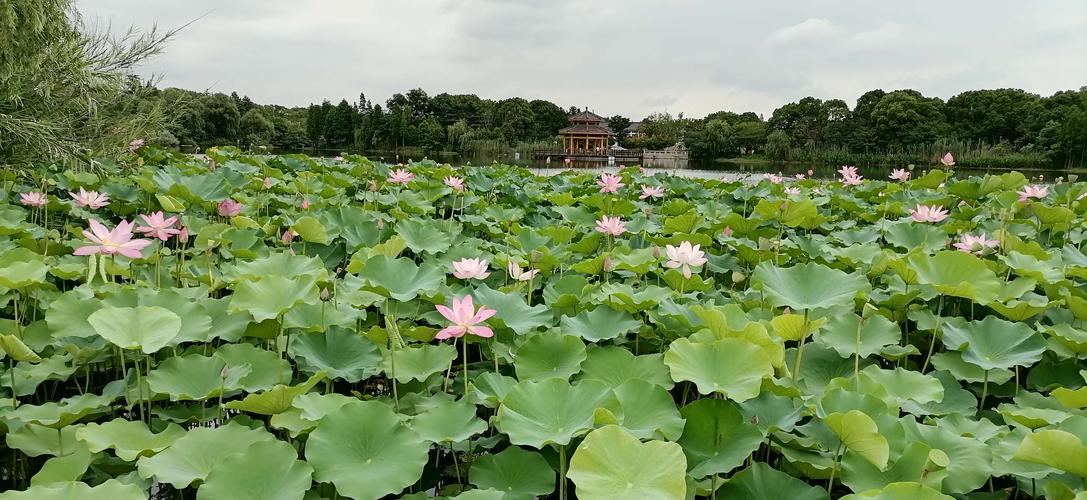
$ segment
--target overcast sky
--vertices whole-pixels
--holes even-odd
[[[768,113],[779,105],[807,96],[844,99],[852,106],[859,94],[874,88],[912,88],[944,99],[967,89],[1014,87],[1045,95],[1087,85],[1087,0],[919,0],[904,2],[857,0],[726,1],[722,0],[174,0],[77,0],[76,4],[88,19],[125,26],[173,28],[200,17],[170,44],[165,54],[145,65],[140,72],[162,76],[162,85],[244,94],[261,103],[304,105],[326,98],[356,100],[360,91],[376,102],[418,86],[430,93],[473,93],[492,100],[515,96],[548,99],[562,106],[587,107],[603,115],[622,114],[637,119],[653,111],[683,112],[694,118],[722,109]]]

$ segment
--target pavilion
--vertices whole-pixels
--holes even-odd
[[[569,120],[571,125],[558,131],[563,141],[563,152],[567,154],[606,155],[610,144],[610,138],[614,135],[608,126],[604,118],[589,111],[585,111],[571,116]]]

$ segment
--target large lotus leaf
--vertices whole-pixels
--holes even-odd
[[[866,414],[858,410],[852,410],[845,413],[832,413],[823,419],[824,424],[839,438],[846,449],[862,456],[881,470],[886,468],[890,453],[888,440],[881,434],[875,422]]]
[[[571,333],[591,342],[597,342],[615,338],[635,331],[642,326],[642,322],[634,318],[631,314],[613,309],[607,306],[598,306],[592,310],[583,312],[573,317],[563,317],[560,322],[560,327],[564,333]]]
[[[315,428],[317,422],[326,415],[337,410],[343,406],[360,400],[353,396],[346,396],[338,393],[322,394],[311,392],[296,397],[292,403],[292,407],[286,411],[273,415],[270,419],[270,425],[275,428],[288,430],[294,438]]]
[[[681,414],[686,421],[682,436],[678,440],[686,456],[690,475],[695,478],[701,478],[713,474],[727,473],[742,464],[762,443],[764,436],[758,427],[746,421],[734,403],[719,399],[700,399],[682,408]]]
[[[525,450],[516,446],[510,446],[501,452],[482,456],[472,463],[469,473],[469,482],[481,489],[492,489],[517,495],[529,495],[536,497],[550,494],[555,488],[556,473],[540,453]]]
[[[920,484],[915,482],[899,482],[892,483],[881,489],[867,491],[842,497],[842,500],[863,500],[867,499],[886,500],[952,500],[955,498],[941,493],[937,490]]]
[[[311,216],[302,216],[291,226],[291,230],[300,237],[303,241],[321,244],[327,244],[331,241],[327,229],[315,218]]]
[[[424,344],[393,350],[385,350],[385,356],[383,362],[383,371],[389,376],[394,378],[401,383],[407,383],[413,380],[424,381],[431,375],[448,369],[451,363],[457,356],[457,350],[450,344]]]
[[[498,410],[497,429],[508,435],[510,442],[516,445],[532,446],[539,449],[551,444],[566,446],[574,438],[593,428],[596,408],[617,405],[609,388],[597,382],[584,381],[572,386],[565,380],[557,378],[538,381],[522,381],[510,389]]]
[[[754,424],[763,434],[777,431],[792,431],[803,415],[806,408],[790,397],[769,392],[763,392],[757,397],[738,404],[746,419]]]
[[[12,289],[23,289],[35,284],[44,283],[49,267],[44,263],[43,256],[25,248],[17,248],[0,255],[0,286]]]
[[[140,476],[149,479],[153,477],[158,481],[168,483],[177,488],[185,488],[195,481],[203,481],[227,457],[235,453],[244,452],[257,442],[276,440],[273,435],[263,430],[256,430],[234,422],[215,428],[199,427],[191,429],[183,436],[177,439],[171,446],[151,457],[141,457],[137,463]]]
[[[964,323],[960,325],[950,323],[943,327],[943,341],[949,348],[962,351],[962,360],[986,370],[1008,368],[1015,366],[1030,366],[1039,361],[1046,348],[1046,342],[1032,327],[1020,322],[1009,322],[994,316],[987,316],[983,320]]]
[[[0,335],[0,346],[6,355],[13,360],[22,362],[35,363],[41,362],[42,358],[32,350],[21,340],[17,337],[13,335]]]
[[[236,385],[249,392],[266,390],[289,381],[292,373],[292,369],[290,363],[271,351],[257,347],[251,344],[226,344],[216,349],[213,355],[225,361],[228,370],[233,371],[247,365],[248,373],[241,376]]]
[[[737,402],[742,402],[759,395],[763,379],[773,376],[774,371],[770,359],[760,347],[745,340],[728,338],[715,341],[694,343],[686,338],[681,338],[671,343],[664,357],[664,363],[669,367],[672,378],[675,382],[686,381],[694,382],[701,394],[719,393]]]
[[[16,396],[25,396],[34,394],[40,384],[48,380],[66,380],[78,369],[72,361],[72,356],[68,354],[59,354],[44,359],[38,363],[22,362],[16,363],[13,374],[11,369],[5,370],[0,379],[0,386],[9,387],[14,382]]]
[[[251,366],[242,365],[228,371],[223,378],[223,371],[227,366],[226,361],[217,357],[207,357],[196,354],[188,355],[169,358],[147,374],[146,380],[149,389],[155,393],[168,395],[171,401],[198,401],[222,395],[226,391],[240,388],[240,379],[250,374]]]
[[[171,344],[180,344],[186,342],[208,342],[213,327],[212,318],[201,304],[187,298],[178,289],[160,289],[140,296],[138,306],[160,306],[173,312],[181,318],[181,329]]]
[[[396,494],[419,479],[427,462],[430,444],[401,422],[399,417],[387,405],[374,401],[361,401],[346,405],[322,418],[308,439],[305,451],[306,460],[314,467],[314,479],[320,482],[332,482],[339,494],[358,500],[376,500],[390,494]]]
[[[947,234],[937,226],[909,222],[889,223],[884,235],[888,243],[909,250],[920,249],[926,252],[931,252],[945,248],[947,241]]]
[[[631,313],[643,312],[651,309],[671,297],[674,293],[672,289],[653,285],[648,285],[635,289],[631,284],[612,282],[601,285],[593,296],[593,302],[599,304],[606,304],[611,307]]]
[[[877,365],[870,365],[862,370],[860,374],[863,389],[866,385],[872,388],[868,393],[873,395],[878,390],[886,394],[881,398],[891,405],[897,405],[908,399],[920,404],[939,402],[944,398],[943,386],[938,378],[920,372],[908,370],[900,367],[893,370],[880,369]]]
[[[341,379],[353,383],[379,373],[382,357],[378,346],[366,338],[345,328],[333,327],[322,333],[307,333],[294,336],[291,340],[290,351],[301,371],[308,373],[323,371],[332,379]]]
[[[618,407],[599,411],[608,413],[598,413],[596,420],[598,426],[603,419],[606,423],[617,424],[641,439],[663,439],[673,441],[679,438],[684,429],[684,420],[681,416],[670,393],[662,387],[643,380],[631,379],[612,390],[618,402]]]
[[[140,350],[148,354],[156,352],[171,343],[180,331],[182,323],[181,318],[170,310],[156,306],[119,307],[105,306],[89,316],[86,320],[100,336],[123,349]]]
[[[45,316],[51,334],[54,338],[75,337],[91,337],[96,335],[95,329],[87,322],[88,317],[101,308],[101,301],[95,298],[92,289],[88,286],[81,286],[61,294],[51,302]]]
[[[718,498],[727,499],[762,500],[828,500],[829,496],[825,490],[817,486],[812,486],[784,472],[774,469],[762,462],[756,462],[747,468],[733,476],[730,480],[719,488],[717,492]]]
[[[408,301],[417,297],[422,293],[436,291],[444,278],[444,273],[439,267],[429,264],[418,266],[408,258],[393,258],[382,255],[377,255],[367,260],[359,276],[369,282],[379,293],[400,301]]]
[[[918,442],[912,442],[905,445],[905,449],[886,470],[881,471],[864,458],[854,454],[846,454],[841,459],[840,469],[842,482],[854,491],[868,491],[882,488],[891,483],[921,479],[926,486],[939,488],[947,475],[945,467],[949,464],[947,454],[940,450],[934,450],[925,444]]]
[[[238,283],[235,288],[231,300],[229,310],[235,312],[249,312],[257,322],[277,318],[299,304],[316,304],[319,299],[315,278],[311,276],[301,276],[294,278],[287,278],[280,275],[272,274],[263,277],[256,281],[244,280]]]
[[[7,419],[42,425],[55,428],[61,428],[90,415],[104,412],[110,409],[110,405],[120,393],[112,393],[101,395],[89,393],[63,399],[59,401],[52,401],[37,405],[24,404],[13,410],[9,411],[5,417]]]
[[[226,408],[264,415],[272,415],[286,411],[291,405],[295,398],[307,392],[326,377],[323,372],[318,372],[302,383],[294,386],[278,384],[269,390],[258,394],[250,394],[240,401],[231,401],[225,404]]]
[[[71,425],[60,428],[60,430],[37,424],[32,423],[21,426],[16,430],[9,432],[5,435],[5,441],[9,448],[18,450],[30,457],[35,457],[44,455],[57,456],[63,456],[82,447],[75,437],[78,430],[83,425]]]
[[[1087,478],[1087,447],[1079,436],[1067,431],[1054,429],[1047,429],[1033,433],[1024,438],[1013,458],[1018,460],[1045,465]]]
[[[637,379],[652,383],[670,390],[674,385],[667,366],[663,362],[663,355],[658,353],[635,356],[632,352],[622,347],[593,345],[589,348],[586,359],[581,365],[581,372],[576,376],[577,380],[593,380],[601,382],[611,387],[616,387],[632,379]]]
[[[69,500],[73,499],[86,500],[146,500],[147,496],[146,492],[138,486],[131,484],[126,484],[114,479],[110,479],[94,487],[85,483],[76,481],[33,486],[23,491],[7,491],[0,494],[0,500]]]
[[[514,363],[518,379],[522,381],[529,380],[539,380],[556,377],[566,379],[580,371],[580,366],[587,356],[584,343],[579,337],[552,333],[542,333],[529,338],[516,350]]]
[[[553,324],[554,320],[552,312],[544,305],[529,306],[521,293],[503,292],[492,289],[485,285],[481,285],[473,293],[476,303],[498,311],[490,321],[493,322],[497,321],[523,336],[542,326],[549,326]]]
[[[841,356],[847,358],[853,357],[857,352],[862,359],[878,353],[888,345],[899,343],[901,336],[901,330],[897,324],[880,315],[873,315],[865,319],[861,326],[861,317],[855,314],[840,314],[834,316],[817,335],[817,340],[827,345],[833,349]]]
[[[443,227],[443,222],[429,219],[409,219],[397,223],[396,232],[416,254],[424,253],[435,254],[444,252],[450,248],[452,241],[450,232]]]
[[[933,449],[943,451],[949,458],[949,463],[946,467],[947,475],[942,484],[942,491],[952,494],[965,494],[983,486],[992,472],[993,452],[990,445],[972,437],[957,434],[946,426],[934,425],[924,425],[906,419],[902,419],[906,442],[918,442],[923,443]]]
[[[472,436],[483,432],[488,428],[486,423],[476,416],[476,406],[464,400],[458,401],[453,401],[449,399],[442,399],[432,407],[412,419],[410,425],[422,438],[435,443],[456,443],[468,439]]]
[[[912,254],[908,259],[908,267],[915,272],[919,283],[930,285],[942,294],[969,299],[983,306],[998,299],[1003,287],[1003,281],[977,257],[968,253],[956,251],[940,251],[933,255],[921,254]]]
[[[197,500],[289,500],[302,498],[312,485],[311,477],[313,470],[309,464],[297,459],[298,453],[292,445],[282,441],[275,440],[256,442],[245,450],[224,457],[207,476],[206,480],[197,491]]]
[[[79,448],[74,451],[66,451],[67,455],[59,456],[48,459],[31,479],[31,486],[47,485],[80,480],[94,461],[95,455],[84,448]]]
[[[589,433],[578,447],[570,460],[569,479],[575,483],[578,498],[586,500],[628,498],[670,500],[686,499],[686,459],[679,444],[659,441],[642,442],[618,426],[606,426]]]
[[[239,279],[258,280],[268,276],[279,276],[289,278],[294,278],[302,276],[313,276],[319,282],[327,280],[328,272],[319,258],[300,255],[295,255],[284,253],[274,253],[261,258],[239,262],[224,271],[225,278],[231,281],[235,281]]]
[[[101,424],[90,423],[76,430],[76,438],[85,444],[90,451],[96,453],[109,449],[113,449],[116,455],[124,461],[131,462],[142,456],[148,456],[158,452],[170,446],[178,439],[186,434],[185,430],[176,424],[170,423],[159,433],[152,432],[145,423],[118,418]]]
[[[753,284],[762,290],[767,300],[773,305],[779,307],[791,307],[797,310],[805,310],[819,308],[828,308],[853,304],[856,296],[870,290],[869,282],[864,276],[856,273],[851,274],[819,264],[809,262],[786,268],[780,268],[764,263],[757,267],[753,276]]]

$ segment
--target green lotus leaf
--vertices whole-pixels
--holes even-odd
[[[240,279],[257,280],[267,276],[279,276],[287,278],[295,278],[303,276],[313,276],[317,282],[328,281],[328,272],[319,258],[281,252],[273,253],[265,257],[239,262],[224,271],[227,280],[236,281]]]
[[[35,363],[41,362],[42,358],[34,352],[16,336],[12,335],[0,335],[0,348],[13,360],[22,362]]]
[[[498,453],[484,455],[473,462],[469,471],[469,482],[481,489],[492,489],[516,495],[528,495],[535,497],[550,495],[555,488],[556,473],[540,453],[525,450],[516,446],[511,446]]]
[[[627,349],[616,346],[605,346],[593,345],[588,349],[586,359],[581,365],[581,372],[576,376],[577,380],[595,380],[614,388],[632,379],[637,379],[652,383],[670,390],[674,385],[667,366],[663,362],[663,355],[654,353],[636,356]]]
[[[218,357],[207,357],[196,354],[169,358],[145,376],[148,388],[155,393],[168,395],[171,401],[198,401],[222,395],[226,391],[240,388],[240,379],[248,375],[252,368],[247,365],[241,365],[229,370],[224,378],[222,374],[227,365],[226,361]]]
[[[924,443],[914,442],[905,445],[905,449],[886,470],[881,471],[861,456],[854,454],[847,454],[841,458],[841,481],[854,491],[863,491],[878,490],[892,483],[916,480],[922,480],[924,485],[938,489],[947,476],[948,457],[942,450],[932,449]],[[933,464],[933,459],[940,462]]]
[[[235,385],[249,392],[266,390],[290,380],[292,371],[290,363],[282,358],[274,352],[248,344],[229,344],[219,346],[212,355],[223,360],[232,377],[235,370],[241,370],[243,366],[248,366],[248,373],[242,374]]]
[[[774,371],[770,359],[762,348],[744,340],[728,338],[708,343],[694,343],[686,338],[680,338],[670,344],[664,355],[664,363],[669,367],[672,378],[675,382],[686,381],[694,382],[701,394],[719,393],[734,401],[742,402],[759,395],[763,379],[773,376]]]
[[[860,455],[877,467],[881,470],[886,468],[889,458],[889,444],[886,438],[880,434],[875,422],[866,414],[856,409],[845,413],[832,413],[823,419],[824,424],[839,438],[846,449]]]
[[[914,223],[910,221],[888,224],[884,237],[887,242],[907,250],[920,249],[926,253],[944,249],[947,244],[947,234],[938,227],[931,225]]]
[[[197,500],[288,500],[302,498],[312,485],[311,477],[313,470],[309,464],[297,459],[298,453],[291,444],[276,440],[256,442],[243,451],[237,452],[222,458],[208,474],[205,481],[197,491]]]
[[[541,333],[528,338],[516,351],[514,363],[518,379],[522,381],[529,380],[539,380],[556,377],[566,379],[579,372],[581,364],[587,357],[585,346],[583,342],[579,337],[552,333]]]
[[[293,279],[274,274],[265,276],[255,281],[244,280],[238,283],[231,298],[229,309],[234,312],[249,312],[257,322],[278,318],[299,304],[315,304],[319,301],[315,278],[311,276],[300,276]]]
[[[987,316],[983,320],[964,323],[959,325],[949,323],[943,329],[943,341],[949,348],[962,351],[962,360],[986,370],[1010,368],[1014,366],[1031,366],[1039,360],[1046,349],[1046,344],[1042,337],[1031,327],[1023,323],[1006,321],[994,316]]]
[[[806,338],[813,333],[821,328],[826,323],[827,319],[823,318],[814,319],[808,318],[806,324],[804,314],[789,313],[776,316],[770,321],[772,327],[775,333],[784,340],[791,341],[798,341]]]
[[[435,291],[443,281],[444,277],[443,271],[435,265],[426,264],[419,266],[409,259],[403,258],[393,258],[382,255],[377,255],[367,260],[359,276],[369,282],[382,295],[401,301],[408,301],[417,297],[422,293]]]
[[[560,327],[563,332],[576,335],[590,342],[597,342],[623,336],[638,329],[642,326],[642,322],[636,319],[628,313],[616,310],[606,306],[598,306],[590,311],[583,312],[573,317],[563,317],[560,322]]]
[[[118,458],[128,462],[134,461],[141,456],[150,456],[170,446],[178,439],[186,434],[185,430],[176,424],[170,423],[161,432],[155,433],[150,430],[145,423],[118,418],[101,424],[90,423],[79,428],[74,436],[92,452],[97,453],[109,449],[113,449]]]
[[[331,240],[325,226],[315,218],[311,216],[302,216],[290,228],[298,237],[307,242],[322,244],[328,244]]]
[[[0,286],[12,289],[24,289],[32,285],[45,282],[49,268],[44,261],[42,255],[25,248],[17,248],[0,254]]]
[[[561,377],[537,381],[522,381],[510,389],[498,410],[497,428],[509,437],[510,442],[516,445],[531,446],[539,449],[551,444],[562,446],[568,445],[571,440],[593,428],[596,408],[618,405],[607,386],[597,382],[584,381],[572,386]]]
[[[169,447],[153,456],[139,458],[137,466],[140,477],[170,484],[176,488],[186,488],[195,481],[204,481],[212,471],[216,469],[223,460],[232,454],[246,452],[254,443],[274,441],[275,437],[266,431],[253,429],[234,422],[216,428],[200,427],[193,428],[180,437]]]
[[[863,275],[846,273],[817,263],[802,263],[789,268],[778,268],[765,263],[757,267],[752,277],[753,285],[761,289],[770,303],[777,307],[790,307],[796,310],[806,310],[839,306],[852,305],[856,297],[869,291],[870,285]]]
[[[181,318],[170,310],[156,306],[119,307],[105,306],[89,316],[86,320],[100,336],[123,349],[138,350],[151,354],[170,344],[180,331],[182,323]]]
[[[310,434],[305,448],[305,457],[314,470],[314,480],[333,483],[338,493],[359,500],[376,500],[390,494],[397,494],[419,479],[427,462],[430,444],[401,422],[399,417],[387,405],[374,401],[362,401],[346,405],[324,417]]]
[[[495,291],[486,285],[481,285],[472,294],[477,304],[496,310],[497,314],[489,321],[493,323],[497,322],[513,330],[518,334],[525,335],[542,326],[551,326],[554,322],[553,313],[544,305],[529,306],[521,293]]]
[[[983,486],[992,473],[993,453],[991,446],[977,439],[956,434],[945,426],[933,425],[925,425],[905,419],[901,419],[906,436],[904,442],[910,443],[915,442],[923,443],[932,449],[944,452],[949,458],[946,477],[941,486],[941,491],[951,494],[965,494]]]
[[[874,315],[866,318],[862,326],[860,316],[853,314],[841,314],[833,316],[828,324],[817,333],[817,340],[832,348],[841,356],[845,358],[850,358],[857,354],[862,358],[878,354],[887,346],[898,343],[901,338],[901,330],[897,324],[880,315]]]
[[[46,455],[55,456],[63,456],[81,448],[80,444],[76,439],[76,434],[81,425],[70,425],[57,429],[33,423],[29,423],[20,427],[16,430],[7,433],[4,437],[9,448],[16,449],[31,457]]]
[[[73,451],[69,451],[64,455],[51,458],[44,463],[41,468],[31,479],[30,486],[43,486],[80,480],[89,468],[95,457],[91,452],[84,448],[78,448]]]
[[[642,380],[632,379],[612,389],[619,405],[598,410],[596,421],[598,425],[602,422],[619,425],[632,434],[643,439],[661,439],[673,441],[679,438],[684,428],[684,420],[681,416],[670,393],[662,387]]]
[[[382,366],[385,373],[401,383],[407,383],[413,380],[424,381],[433,374],[447,370],[452,362],[457,356],[457,350],[450,344],[424,344],[393,350],[386,350]]]
[[[147,496],[146,492],[138,486],[130,484],[126,484],[114,479],[110,479],[94,487],[85,483],[76,481],[33,486],[23,491],[9,491],[0,493],[0,500],[69,500],[73,499],[86,500],[146,500]]]
[[[976,256],[963,252],[947,250],[938,252],[934,255],[920,254],[912,254],[908,259],[908,267],[915,272],[919,283],[930,285],[942,294],[969,299],[983,306],[998,299],[1003,287],[1003,282]]]
[[[784,472],[779,471],[762,462],[755,462],[750,466],[736,474],[726,483],[717,490],[717,497],[724,499],[767,500],[779,500],[783,499],[798,500],[829,500],[829,496],[825,490],[817,486],[811,486],[800,480]]]
[[[207,342],[212,332],[213,323],[211,317],[203,306],[204,305],[185,297],[179,290],[162,289],[140,296],[138,306],[158,306],[169,310],[181,318],[181,327],[179,333],[170,344],[179,344],[187,342]]]
[[[226,408],[264,415],[272,415],[286,411],[291,405],[294,399],[310,390],[326,377],[322,371],[309,377],[304,383],[293,386],[278,384],[268,391],[256,394],[250,394],[240,401],[231,401],[225,404]]]
[[[713,474],[727,473],[740,465],[762,444],[764,437],[758,427],[746,421],[734,402],[718,399],[700,399],[682,408],[681,415],[687,422],[681,437],[677,441],[682,447],[687,460],[690,475],[695,478],[701,478]]]
[[[942,494],[937,490],[920,484],[915,482],[896,482],[888,485],[881,489],[867,491],[842,497],[842,500],[859,500],[866,499],[889,500],[953,500],[954,497]]]
[[[442,221],[423,219],[408,219],[397,223],[396,232],[407,244],[412,251],[418,254],[426,253],[433,254],[444,252],[450,248],[452,241],[450,232],[444,227]]]
[[[101,302],[94,297],[93,290],[86,286],[82,286],[68,291],[58,296],[50,305],[46,312],[45,318],[53,338],[76,337],[91,337],[96,335],[96,331],[87,321],[88,317],[101,308]]]
[[[915,371],[907,370],[901,367],[890,370],[881,369],[876,365],[871,365],[861,370],[862,385],[869,384],[882,390],[887,395],[882,398],[889,404],[900,404],[904,400],[908,399],[920,404],[939,402],[944,398],[943,386],[937,378]]]
[[[289,351],[301,370],[306,373],[315,373],[323,370],[331,379],[340,379],[354,383],[380,372],[381,353],[377,345],[351,330],[334,326],[323,333],[309,333],[292,336]]]
[[[642,442],[618,426],[606,426],[589,433],[578,447],[570,460],[570,468],[567,475],[575,484],[578,498],[587,500],[600,499],[631,498],[673,500],[686,498],[686,459],[679,444],[659,441]]]
[[[24,404],[6,414],[5,418],[55,428],[62,428],[87,416],[104,412],[110,410],[110,405],[119,394],[99,395],[87,393],[82,395],[67,398],[54,402],[47,402],[40,405],[34,405]]]
[[[486,431],[488,427],[486,423],[476,416],[476,406],[463,400],[459,401],[443,399],[435,405],[412,419],[410,425],[423,439],[436,443],[457,443],[468,439],[475,435]]]
[[[1054,429],[1047,429],[1032,433],[1024,438],[1013,458],[1017,460],[1046,465],[1087,479],[1087,447],[1079,436],[1067,431]]]

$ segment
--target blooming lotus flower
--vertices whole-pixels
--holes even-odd
[[[937,223],[946,219],[949,215],[949,211],[945,210],[943,207],[935,205],[930,206],[928,205],[918,204],[915,209],[910,209],[909,212],[914,221],[921,222],[930,222]]]
[[[514,261],[510,260],[507,265],[507,269],[510,277],[518,281],[528,281],[534,278],[539,271],[538,269],[531,269],[523,271],[519,265]]]
[[[135,152],[139,149],[145,145],[146,141],[143,139],[135,139],[130,142],[128,146],[129,152]]]
[[[110,200],[109,196],[103,193],[99,193],[96,191],[87,191],[82,187],[80,187],[78,195],[69,191],[69,195],[74,199],[78,206],[96,209],[104,207],[108,205]]]
[[[465,191],[465,182],[463,178],[456,176],[448,176],[444,178],[444,184],[456,191],[460,191],[461,192]]]
[[[691,266],[697,267],[702,265],[707,262],[704,252],[700,250],[700,245],[693,245],[688,241],[684,241],[677,247],[670,245],[666,245],[665,251],[669,259],[665,264],[665,266],[673,269],[680,268],[685,278],[689,279],[692,275]]]
[[[488,266],[488,262],[482,259],[466,258],[458,261],[454,261],[452,265],[454,269],[453,275],[458,278],[463,279],[486,279],[490,274],[487,270]]]
[[[911,175],[910,172],[905,169],[894,169],[889,177],[889,178],[893,180],[904,181],[908,181]]]
[[[238,202],[232,199],[227,199],[222,201],[218,204],[217,211],[220,216],[227,217],[233,217],[238,215],[241,213],[242,205]]]
[[[665,190],[663,187],[657,186],[648,186],[643,184],[641,185],[642,193],[639,197],[639,199],[656,198],[660,198],[664,196]]]
[[[27,193],[20,193],[19,197],[21,204],[28,206],[40,207],[45,206],[48,202],[47,196],[43,193],[39,192],[29,192]]]
[[[626,232],[625,223],[619,216],[614,217],[604,216],[596,222],[595,231],[607,234],[613,236],[618,236]]]
[[[793,196],[800,195],[802,190],[798,187],[786,187],[783,192],[787,195]]]
[[[806,175],[802,173],[798,173],[794,175],[797,180],[804,180],[806,177]]]
[[[140,215],[146,225],[137,228],[136,231],[147,234],[163,241],[169,240],[170,236],[179,234],[180,230],[173,228],[179,219],[176,215],[166,219],[162,210],[148,215]]]
[[[621,176],[608,173],[602,173],[596,183],[600,188],[600,193],[617,193],[617,190],[625,185],[622,181]]]
[[[263,180],[263,187],[264,189],[268,189],[272,187],[273,183],[271,178],[266,176]]]
[[[485,326],[478,325],[498,312],[481,305],[476,311],[471,294],[467,295],[459,299],[454,298],[452,309],[443,305],[436,305],[436,310],[452,324],[442,329],[435,335],[436,339],[442,340],[450,338],[459,338],[468,333],[484,338],[493,336],[493,331]]]
[[[389,173],[388,181],[392,183],[398,183],[403,185],[407,185],[416,175],[404,169],[397,169]]]
[[[843,185],[851,186],[855,186],[863,184],[863,176],[857,176],[855,177],[847,177],[842,179]]]
[[[339,156],[335,156],[334,159],[336,161],[343,161],[344,159],[343,157],[338,155]]]
[[[1038,199],[1042,199],[1046,197],[1048,193],[1048,187],[1040,185],[1029,185],[1017,192],[1020,195],[1019,202],[1025,202],[1032,198]]]
[[[843,178],[852,177],[858,177],[858,172],[857,167],[853,166],[841,166],[837,171]]]
[[[973,236],[969,234],[963,234],[959,242],[956,242],[954,245],[958,250],[969,253],[980,255],[988,250],[997,247],[1000,241],[988,239],[985,233],[982,233],[978,236]]]
[[[132,228],[134,223],[123,220],[112,231],[96,220],[92,219],[89,223],[91,231],[84,230],[81,234],[96,244],[76,248],[73,254],[79,256],[91,255],[97,253],[109,255],[120,254],[133,259],[141,257],[140,250],[151,244],[151,240],[141,239],[132,239],[133,235]]]
[[[783,180],[780,174],[775,174],[768,173],[764,174],[764,178],[768,179],[771,183],[775,184],[779,184],[783,182]]]
[[[951,152],[947,152],[941,159],[940,161],[943,165],[948,166],[955,166],[955,161],[954,157]]]

